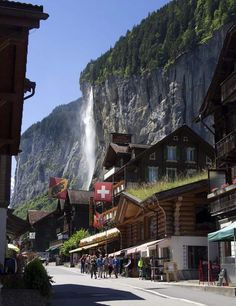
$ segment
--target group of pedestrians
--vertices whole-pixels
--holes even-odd
[[[80,265],[81,273],[86,273],[91,275],[91,278],[106,278],[111,277],[113,273],[117,279],[118,275],[122,273],[121,269],[122,265],[121,260],[116,256],[108,256],[107,253],[104,257],[100,254],[99,256],[85,254],[87,255],[83,255],[80,259]]]

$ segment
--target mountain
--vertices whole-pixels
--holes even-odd
[[[140,25],[127,33],[126,37],[122,37],[113,48],[95,61],[89,63],[81,75],[80,84],[83,95],[81,99],[58,107],[46,118],[30,127],[22,136],[20,148],[23,152],[18,155],[15,182],[15,187],[12,203],[14,207],[21,205],[46,191],[48,187],[49,176],[69,178],[71,188],[88,188],[93,177],[102,178],[102,163],[111,132],[124,132],[133,134],[135,142],[153,144],[184,123],[186,123],[207,140],[212,142],[212,135],[200,124],[196,125],[193,121],[203,100],[211,80],[226,33],[230,23],[224,24],[234,19],[234,1],[202,1],[176,0],[165,6],[142,21]],[[158,55],[153,62],[153,55],[157,50],[168,51],[162,62]],[[195,40],[187,43],[185,38],[190,29],[194,30]],[[179,15],[181,6],[185,7],[184,14],[177,18],[174,24],[175,14]],[[172,45],[174,33],[181,46],[178,50],[178,43]],[[227,8],[221,4],[227,2]],[[154,53],[149,54],[150,47]],[[190,6],[192,11],[188,13]],[[185,17],[184,26],[182,21]]]

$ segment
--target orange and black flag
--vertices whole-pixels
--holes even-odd
[[[68,180],[63,178],[51,177],[50,176],[49,189],[49,197],[53,198],[64,199],[66,198],[67,189],[68,185]]]

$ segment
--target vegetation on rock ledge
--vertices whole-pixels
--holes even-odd
[[[236,0],[173,0],[162,8],[151,14],[138,25],[133,28],[132,31],[127,31],[126,36],[122,36],[115,45],[114,48],[112,48],[96,60],[89,63],[81,75],[80,82],[88,81],[91,83],[100,83],[105,81],[108,76],[114,76],[129,77],[130,75],[143,74],[157,67],[164,67],[174,60],[178,56],[194,48],[197,44],[206,42],[212,36],[214,31],[218,29],[223,25],[235,20],[236,16]]]

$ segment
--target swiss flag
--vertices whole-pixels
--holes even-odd
[[[96,182],[94,186],[94,201],[112,202],[112,197],[113,183],[107,182]]]

